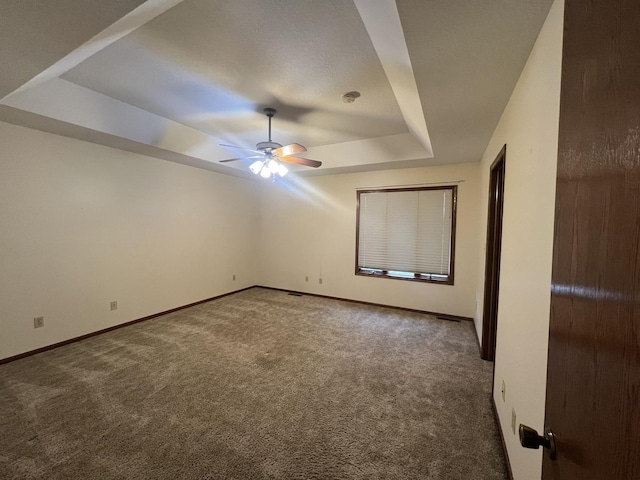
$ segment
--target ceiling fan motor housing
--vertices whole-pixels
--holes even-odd
[[[266,142],[259,142],[256,146],[256,150],[261,151],[267,153],[269,153],[274,150],[282,147],[282,145],[276,142],[268,141],[264,141]]]

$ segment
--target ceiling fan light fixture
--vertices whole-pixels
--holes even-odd
[[[278,173],[280,177],[284,177],[288,172],[288,170],[283,164],[279,164],[277,173]]]
[[[270,178],[271,174],[271,172],[267,166],[265,165],[263,165],[261,169],[260,174],[264,179]]]
[[[279,164],[276,160],[272,158],[272,159],[268,161],[267,166],[268,164],[268,168],[271,173],[277,173],[279,169]]]
[[[262,169],[263,163],[262,161],[258,160],[251,164],[249,168],[254,174],[258,175]]]

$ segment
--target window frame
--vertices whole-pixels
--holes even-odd
[[[376,278],[383,278],[408,281],[429,283],[454,286],[455,256],[457,213],[457,185],[441,185],[439,186],[411,187],[393,188],[363,189],[357,190],[356,215],[356,233],[355,266],[355,275]],[[405,275],[395,275],[389,274],[390,271],[385,270],[373,271],[375,269],[361,268],[358,261],[359,257],[360,237],[360,200],[361,194],[380,193],[388,193],[414,191],[432,191],[435,190],[451,190],[452,194],[451,235],[451,252],[449,260],[449,274],[446,279],[436,279],[432,277],[443,275],[413,272],[403,272]],[[413,277],[409,276],[413,273]]]

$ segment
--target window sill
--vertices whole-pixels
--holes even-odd
[[[449,276],[449,277],[436,278],[426,275],[417,275],[411,276],[399,275],[395,275],[379,271],[366,271],[358,268],[355,273],[356,275],[374,278],[384,278],[398,280],[417,282],[430,283],[444,285],[453,285],[453,278]]]

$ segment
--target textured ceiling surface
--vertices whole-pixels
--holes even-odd
[[[323,161],[320,170],[294,169],[309,174],[335,173],[480,161],[553,0],[285,0],[126,0],[102,2],[95,0],[58,0],[54,2],[1,2],[0,10],[0,120],[233,175],[245,176],[248,161],[218,163],[243,154],[218,146],[221,142],[250,147],[267,139],[267,120],[261,112],[265,105],[279,110],[273,122],[273,139],[283,144],[298,142],[310,148],[305,156]],[[354,104],[343,103],[340,95],[354,89],[363,95]]]
[[[39,73],[59,60],[70,51],[76,48],[144,2],[144,0],[119,0],[115,1],[91,0],[21,1],[12,0],[0,2],[0,99]],[[71,17],[68,12],[74,12]]]
[[[95,55],[65,74],[62,78],[135,106],[216,136],[223,141],[252,145],[267,138],[267,120],[261,115],[254,115],[264,106],[272,106],[280,111],[275,120],[273,137],[284,144],[296,141],[308,147],[408,132],[400,110],[362,22],[353,3],[339,0],[293,0],[274,2],[259,0],[186,0]],[[352,90],[359,90],[362,96],[357,106],[343,103],[340,95]]]
[[[414,72],[416,77],[424,114],[431,134],[436,158],[446,158],[461,162],[478,161],[478,152],[482,155],[505,107],[551,5],[553,0],[449,0],[445,2],[417,0],[398,0],[397,4]]]

